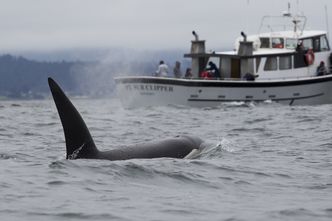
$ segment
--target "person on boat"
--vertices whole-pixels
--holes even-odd
[[[247,73],[243,76],[243,80],[244,79],[248,81],[255,81],[255,80],[258,76],[259,75],[254,75],[254,74],[247,72],[249,73]]]
[[[303,41],[300,40],[297,44],[296,51],[299,52],[303,52],[304,50]]]
[[[167,77],[168,75],[168,67],[164,62],[162,59],[159,64],[158,68],[156,72],[156,76],[163,77]]]
[[[211,79],[212,77],[210,72],[206,70],[202,72],[201,71],[200,77],[204,79]]]
[[[191,68],[188,68],[186,69],[185,78],[192,78],[193,76],[192,77],[192,72]]]
[[[178,61],[176,61],[175,66],[173,69],[174,77],[176,78],[180,78],[182,77],[181,68],[181,63]]]
[[[215,63],[214,64],[211,60],[208,64],[209,64],[209,67],[205,69],[207,70],[205,71],[211,71],[213,75],[212,77],[216,78],[220,78],[221,76],[220,77],[220,72],[218,68]]]
[[[318,76],[322,76],[327,74],[327,72],[324,61],[321,61],[318,67],[317,68],[316,75]]]

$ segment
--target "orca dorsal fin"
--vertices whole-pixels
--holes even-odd
[[[61,120],[64,132],[66,144],[66,149],[67,153],[66,157],[67,159],[88,158],[96,158],[99,152],[95,145],[95,144],[85,123],[81,116],[74,106],[65,94],[60,87],[52,78],[48,78],[49,86]]]

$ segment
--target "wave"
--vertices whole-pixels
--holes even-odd
[[[90,220],[120,220],[118,221],[124,220],[128,220],[117,216],[115,216],[109,213],[104,213],[96,214],[84,212],[58,212],[60,213],[53,212],[49,212],[43,211],[45,212],[29,212],[25,215],[31,216],[35,216],[46,217],[44,218],[48,220],[52,217],[56,218],[57,219],[64,219]]]
[[[286,209],[274,212],[275,216],[279,217],[281,220],[285,219],[289,219],[289,218],[298,220],[302,218],[301,217],[306,220],[309,218],[311,218],[308,220],[320,220],[320,218],[326,218],[331,217],[329,215],[321,214],[305,208],[295,208],[293,209]]]
[[[13,103],[9,106],[14,107],[22,107],[22,105],[21,104]]]
[[[0,160],[17,159],[15,158],[17,157],[6,153],[0,153]]]

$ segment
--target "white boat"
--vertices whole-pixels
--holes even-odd
[[[199,107],[210,107],[217,106],[224,102],[258,102],[271,101],[291,105],[307,105],[332,103],[332,94],[331,53],[326,31],[319,31],[305,30],[306,17],[302,16],[293,16],[288,12],[279,17],[284,20],[288,20],[292,26],[289,31],[286,25],[282,25],[283,30],[278,31],[260,32],[256,35],[246,36],[243,32],[241,37],[236,40],[234,51],[216,52],[205,52],[205,40],[200,40],[194,31],[195,38],[192,42],[191,52],[184,56],[192,59],[192,78],[179,78],[148,76],[136,76],[116,77],[117,93],[124,107],[132,108],[133,107],[163,105],[185,105]],[[220,72],[219,78],[201,78],[210,60],[216,63]],[[267,19],[277,18],[265,16],[262,20],[261,30],[265,25]],[[325,67],[326,71],[317,72],[320,63]],[[270,23],[267,27],[271,27]]]

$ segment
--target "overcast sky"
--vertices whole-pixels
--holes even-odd
[[[254,34],[258,31],[261,17],[265,15],[278,15],[287,8],[287,3],[291,1],[294,11],[297,7],[295,3],[299,2],[299,11],[305,13],[308,18],[308,29],[326,29],[325,22],[325,5],[327,6],[330,20],[332,19],[332,0],[326,0],[198,0],[0,0],[0,54],[7,53],[12,51],[65,49],[78,48],[108,48],[112,47],[159,50],[166,49],[185,49],[190,47],[191,31],[196,30],[202,38],[207,40],[207,48],[231,48],[235,39],[243,29],[249,34]]]

